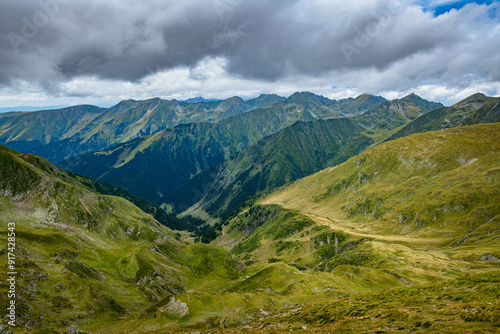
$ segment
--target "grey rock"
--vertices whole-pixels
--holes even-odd
[[[68,330],[68,333],[71,334],[78,334],[78,332],[75,326],[73,325],[71,325]]]
[[[0,325],[0,334],[6,334],[8,331],[9,327],[6,325]]]

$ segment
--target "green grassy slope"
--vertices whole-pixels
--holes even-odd
[[[386,240],[397,240],[402,236],[417,247],[420,239],[428,243],[426,247],[441,249],[449,258],[475,260],[500,257],[498,246],[498,233],[500,192],[499,187],[499,154],[500,124],[485,124],[414,135],[380,145],[336,167],[327,169],[303,179],[269,196],[264,202],[280,204],[288,208],[295,208],[314,217],[320,223],[364,236]]]
[[[415,286],[394,288],[390,290],[360,294],[356,296],[341,296],[325,302],[310,301],[268,312],[259,319],[235,328],[206,330],[201,333],[241,333],[252,334],[293,332],[294,333],[404,333],[497,333],[500,326],[500,311],[498,285],[500,281],[498,272],[469,275],[450,281]],[[175,331],[163,331],[161,333],[175,333]]]
[[[484,124],[414,135],[382,144],[345,162],[294,182],[275,191],[242,211],[219,228],[218,237],[212,242],[230,250],[249,266],[248,270],[268,265],[292,266],[305,273],[315,272],[317,278],[324,274],[335,284],[328,286],[316,282],[314,291],[329,291],[332,302],[302,301],[287,308],[274,310],[265,316],[235,330],[248,333],[288,331],[292,329],[303,333],[329,331],[370,333],[378,330],[387,332],[400,331],[447,333],[457,332],[494,332],[498,330],[500,315],[497,286],[500,269],[499,191],[500,169],[499,148],[500,124]],[[277,280],[279,275],[259,273],[268,282]],[[237,286],[243,291],[253,284],[248,277],[248,281]]]
[[[67,329],[71,325],[93,331],[122,328],[137,329],[158,328],[185,318],[186,305],[173,303],[172,299],[188,291],[206,291],[207,287],[217,290],[223,288],[227,282],[238,278],[237,263],[225,250],[207,245],[188,245],[178,242],[172,232],[125,199],[119,197],[98,195],[69,175],[41,158],[0,147],[0,266],[7,267],[7,223],[16,223],[17,310],[19,329],[35,329],[40,332],[53,333]],[[4,309],[8,306],[7,285],[1,284],[0,289],[0,305]],[[6,278],[6,270],[0,272],[2,283]]]

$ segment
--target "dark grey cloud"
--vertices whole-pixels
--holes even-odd
[[[227,59],[227,72],[244,78],[274,81],[292,75],[320,76],[332,71],[342,72],[369,69],[384,71],[402,61],[409,61],[415,69],[421,67],[411,62],[413,56],[417,64],[432,52],[464,52],[467,56],[451,70],[444,64],[430,64],[429,76],[436,78],[447,75],[457,77],[471,71],[465,67],[475,62],[478,74],[492,80],[499,80],[499,64],[500,44],[489,43],[499,38],[490,31],[484,33],[485,44],[481,42],[481,29],[485,28],[485,22],[498,22],[498,18],[490,15],[498,8],[498,3],[490,5],[489,10],[472,5],[437,17],[406,1],[367,1],[275,0],[194,0],[176,1],[154,0],[145,2],[92,0],[83,2],[64,0],[45,0],[35,1],[19,0],[0,4],[0,85],[6,86],[18,79],[39,83],[49,90],[56,90],[57,83],[88,75],[109,79],[136,81],[152,73],[181,66],[193,67],[207,57],[222,57]],[[443,59],[452,59],[455,55],[443,54]],[[476,47],[489,54],[481,54],[475,51]],[[420,79],[420,73],[407,73]]]

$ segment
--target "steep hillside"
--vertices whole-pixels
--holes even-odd
[[[126,142],[134,138],[159,132],[167,128],[171,128],[178,124],[202,122],[217,122],[226,118],[243,113],[252,109],[269,106],[284,99],[274,95],[263,95],[255,99],[245,101],[238,97],[217,101],[209,102],[201,101],[196,103],[180,102],[176,100],[164,100],[157,98],[141,101],[125,100],[110,108],[104,109],[91,106],[80,106],[62,109],[27,113],[10,113],[6,115],[0,115],[0,142],[12,148],[16,148],[25,152],[41,155],[56,162],[83,152],[103,150],[113,145]]]
[[[204,171],[166,197],[179,213],[187,209],[186,213],[204,216],[201,212],[207,212],[210,216],[225,218],[240,204],[248,198],[262,191],[276,188],[286,183],[308,175],[325,167],[338,164],[357,154],[372,143],[371,139],[361,134],[363,129],[350,119],[343,118],[310,122],[298,122],[271,136],[265,138],[232,158],[217,166]]]
[[[164,203],[164,196],[172,189],[182,184],[201,171],[221,163],[232,155],[255,143],[262,138],[278,131],[293,121],[290,110],[279,104],[272,107],[258,109],[232,117],[217,123],[203,123],[183,124],[150,136],[145,136],[101,152],[84,154],[67,160],[57,164],[62,168],[120,186],[155,203],[160,204]]]
[[[201,217],[220,217],[224,219],[240,204],[250,197],[260,192],[269,190],[320,170],[328,166],[333,166],[362,151],[375,141],[386,137],[388,133],[429,110],[425,109],[441,104],[434,104],[414,96],[410,96],[415,102],[420,103],[421,107],[409,101],[409,97],[380,104],[375,108],[355,117],[309,122],[299,122],[279,132],[260,141],[255,145],[243,151],[220,165],[204,171],[174,191],[167,199],[175,207],[176,211]],[[362,96],[351,103],[358,103],[358,107],[369,98]]]
[[[250,334],[262,329],[266,333],[292,330],[302,332],[339,331],[369,333],[383,328],[387,331],[405,330],[421,332],[474,331],[494,332],[500,324],[498,320],[499,294],[496,288],[500,271],[499,223],[500,181],[500,124],[485,124],[414,135],[382,144],[343,163],[286,185],[245,208],[217,229],[214,243],[229,249],[251,268],[263,266],[268,263],[294,267],[305,273],[314,271],[317,277],[331,274],[330,279],[347,278],[342,287],[350,286],[351,291],[334,297],[328,302],[306,302],[273,312],[245,326]],[[339,292],[339,282],[333,287],[312,283],[319,295],[323,291]],[[276,280],[279,273],[260,273],[267,281]],[[366,287],[385,291],[367,293]],[[242,290],[252,283],[249,277]],[[307,280],[302,279],[304,286],[311,287]]]
[[[438,261],[492,261],[497,264],[500,257],[498,222],[500,218],[499,200],[500,164],[500,124],[485,124],[414,135],[385,143],[352,158],[344,163],[296,181],[277,190],[260,200],[248,210],[243,210],[224,227],[217,243],[231,245],[238,254],[245,252],[249,261],[265,261],[274,257],[285,258],[289,263],[303,252],[302,244],[313,234],[300,231],[315,225],[335,231],[322,245],[331,245],[333,254],[340,254],[346,240],[354,241],[346,250],[356,246],[357,251],[350,254],[351,261],[354,255],[360,256],[354,263],[376,265],[381,250],[391,247],[406,253],[427,257],[422,251],[432,251],[432,256]],[[299,265],[318,266],[323,270],[331,270],[348,258],[330,256],[326,258],[318,257],[296,262]],[[280,239],[280,243],[292,242],[281,255],[278,244],[268,250],[258,251],[259,247],[269,248],[264,232],[277,233],[281,228],[288,229]],[[281,218],[273,218],[280,212],[275,205],[296,211],[286,219],[297,218],[296,228]],[[401,264],[417,261],[408,256]],[[423,279],[421,272],[412,274],[415,278]]]
[[[439,108],[420,117],[407,125],[391,136],[387,140],[391,140],[409,135],[415,133],[419,133],[444,129],[475,124],[500,122],[500,98],[491,97],[487,97],[482,94],[477,93],[458,103],[448,108]]]
[[[97,194],[121,197],[132,203],[146,213],[152,215],[154,219],[163,225],[175,230],[182,231],[182,230],[195,231],[199,228],[196,225],[187,220],[182,220],[172,215],[168,214],[165,210],[154,204],[138,196],[131,193],[126,189],[112,185],[112,184],[100,182],[90,178],[69,172],[66,172],[70,179],[64,179],[72,182],[76,182],[88,188]],[[59,176],[64,176],[67,174],[59,174]]]
[[[216,290],[224,287],[228,280],[238,279],[237,261],[220,248],[204,245],[188,245],[178,242],[174,234],[151,217],[123,198],[96,194],[64,171],[58,169],[42,158],[13,151],[1,146],[0,151],[0,256],[0,265],[6,269],[7,258],[7,232],[8,223],[15,224],[15,239],[16,303],[19,329],[38,329],[53,333],[74,326],[91,330],[116,329],[120,321],[119,328],[158,328],[182,318],[190,311],[187,305],[175,300],[187,291],[205,291],[207,286]],[[7,284],[0,286],[0,304],[5,310],[9,301]],[[0,275],[3,283],[7,277],[5,269]],[[6,323],[3,316],[0,325]]]
[[[80,132],[89,123],[101,114],[106,109],[88,105],[82,105],[62,109],[31,112],[4,113],[0,114],[0,144],[7,145],[13,149],[25,151],[68,138]]]
[[[444,107],[441,103],[430,102],[419,97],[414,94],[411,94],[403,98],[390,101],[386,101],[371,109],[359,115],[354,116],[353,119],[366,129],[366,134],[374,138],[377,143],[386,138],[396,130],[413,120],[436,108]]]
[[[455,128],[448,130],[414,135],[382,144],[338,166],[324,170],[277,191],[265,199],[264,203],[280,204],[288,208],[294,208],[316,217],[323,223],[347,230],[351,229],[360,235],[399,235],[414,238],[427,238],[446,248],[448,256],[478,260],[491,254],[496,258],[500,257],[497,240],[500,210],[497,204],[500,200],[499,180],[500,123]]]
[[[164,203],[173,204],[181,211],[203,199],[202,206],[213,214],[223,215],[256,192],[277,186],[319,170],[332,162],[338,140],[332,140],[336,127],[323,126],[327,124],[341,124],[337,121],[327,122],[318,122],[318,129],[313,130],[314,125],[310,125],[309,135],[300,135],[301,125],[282,135],[267,140],[260,145],[260,149],[279,155],[265,154],[256,148],[233,159],[218,169],[214,167],[265,137],[271,135],[301,119],[315,119],[309,110],[299,107],[298,103],[318,106],[343,104],[309,93],[296,93],[286,100],[270,107],[253,110],[227,119],[215,124],[202,124],[182,125],[152,136],[147,136],[102,152],[83,155],[65,161],[57,165],[63,168],[123,187],[159,205]],[[385,134],[410,120],[401,115],[399,109],[421,114],[427,111],[410,102],[398,100],[379,105],[366,117],[358,116],[342,124],[354,124],[357,130],[364,130],[367,135],[385,139],[379,132]],[[281,164],[278,160],[288,148],[288,142],[297,143],[295,147],[305,151],[301,156],[298,151],[286,152],[287,171],[268,174],[264,169]],[[349,102],[359,108],[375,103],[376,97],[362,96]],[[367,138],[362,138],[355,149],[346,144],[344,158],[360,152],[365,146]],[[170,192],[175,188],[179,187],[204,170],[203,174],[171,196]],[[314,137],[314,145],[301,146],[300,140],[310,136]],[[348,133],[340,131],[344,136],[359,135],[356,131]],[[217,199],[211,195],[224,191]],[[217,202],[217,210],[212,204]],[[362,128],[353,123],[360,123]],[[300,160],[307,159],[310,163]],[[387,104],[387,108],[380,107]]]

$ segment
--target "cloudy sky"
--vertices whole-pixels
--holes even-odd
[[[264,93],[275,93],[286,96],[296,91],[309,91],[337,99],[369,93],[395,99],[413,91],[424,98],[451,104],[478,91],[493,96],[500,96],[500,3],[496,1],[427,1],[403,0],[385,1],[363,0],[349,1],[321,0],[147,0],[142,2],[126,0],[91,0],[85,1],[57,0],[11,0],[0,3],[0,107],[66,105],[87,103],[104,106],[114,104],[123,99],[145,99],[153,97],[184,99],[197,96],[208,98],[225,98],[236,95],[247,98]]]

